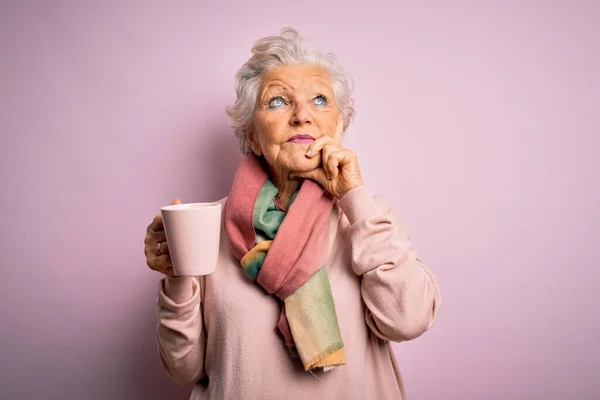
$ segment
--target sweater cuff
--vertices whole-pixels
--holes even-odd
[[[339,206],[347,217],[351,225],[361,220],[362,220],[379,215],[379,209],[375,200],[366,186],[362,185],[347,192],[339,201]]]
[[[166,276],[164,279],[164,289],[165,295],[171,299],[174,303],[179,304],[183,303],[192,298],[197,288],[196,278],[192,276],[172,277]]]

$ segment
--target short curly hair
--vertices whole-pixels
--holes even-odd
[[[328,72],[331,78],[337,105],[342,115],[344,132],[349,127],[355,113],[352,95],[353,88],[351,78],[343,69],[334,54],[330,53],[325,54],[318,50],[314,45],[302,38],[296,30],[285,26],[279,36],[267,36],[256,41],[251,50],[253,55],[240,69],[235,76],[235,88],[237,97],[235,103],[226,108],[226,112],[230,119],[230,124],[233,128],[240,144],[240,151],[245,155],[251,151],[247,140],[247,132],[252,123],[255,108],[261,85],[261,78],[266,73],[279,66],[309,63],[324,67]]]

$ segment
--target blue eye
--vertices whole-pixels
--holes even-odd
[[[268,108],[271,109],[279,108],[280,107],[285,105],[286,104],[283,98],[279,96],[277,96],[272,98],[271,98],[268,104]]]
[[[318,95],[314,100],[315,105],[320,106],[325,106],[328,104],[327,101],[326,97],[323,95]]]

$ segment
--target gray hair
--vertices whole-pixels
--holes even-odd
[[[235,88],[237,97],[235,103],[225,108],[230,120],[230,125],[234,128],[235,134],[240,143],[240,150],[244,155],[250,152],[247,136],[248,129],[251,125],[263,75],[278,66],[308,63],[318,65],[325,68],[329,72],[337,105],[343,119],[343,130],[346,131],[355,114],[352,96],[352,84],[351,79],[342,68],[334,54],[330,53],[324,54],[311,44],[300,36],[296,30],[287,27],[282,29],[280,36],[268,36],[257,40],[251,50],[253,55],[240,69],[235,76]]]

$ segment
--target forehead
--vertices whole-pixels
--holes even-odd
[[[312,64],[300,64],[296,65],[291,65],[279,66],[273,69],[266,74],[263,80],[263,89],[266,89],[278,86],[292,90],[298,90],[315,86],[325,86],[331,88],[332,84],[329,74],[325,68]]]

